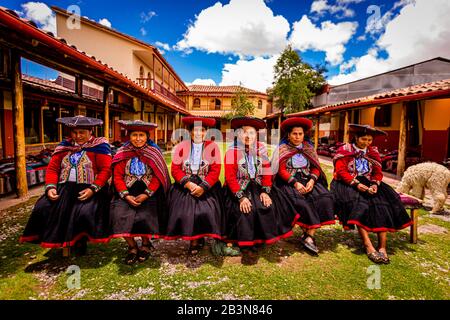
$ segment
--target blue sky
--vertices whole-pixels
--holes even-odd
[[[324,64],[328,67],[327,79],[334,84],[343,83],[438,56],[450,57],[450,18],[450,2],[446,0],[400,0],[396,1],[378,0],[297,0],[189,0],[103,1],[85,0],[32,2],[3,0],[1,5],[21,12],[22,16],[30,18],[48,30],[53,27],[51,15],[45,10],[45,6],[56,5],[64,9],[71,5],[79,5],[82,15],[98,21],[102,19],[113,28],[159,47],[166,58],[184,81],[188,83],[242,84],[263,91],[272,81],[272,68],[278,54],[290,42],[305,61],[313,65]],[[26,62],[23,70],[38,76],[51,78],[53,74]]]

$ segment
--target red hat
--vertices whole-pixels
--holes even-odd
[[[313,125],[312,121],[306,118],[300,117],[293,117],[283,121],[281,124],[281,129],[282,131],[286,131],[290,128],[295,127],[302,127],[305,132],[311,129],[312,125]]]
[[[349,125],[350,132],[355,133],[360,133],[369,135],[373,136],[388,135],[387,132],[380,130],[370,126],[370,125],[350,124]]]
[[[264,120],[254,117],[238,117],[231,120],[231,127],[232,129],[236,129],[240,128],[244,126],[249,126],[253,127],[257,130],[266,128],[266,124]]]
[[[182,118],[182,122],[187,125],[193,125],[198,122],[200,122],[203,128],[204,127],[214,127],[216,123],[216,121],[214,118],[200,117],[191,116],[187,116]]]
[[[148,122],[145,122],[141,120],[119,120],[118,122],[120,126],[126,129],[128,133],[134,131],[139,131],[148,132],[152,130],[153,129],[157,128],[157,124]]]

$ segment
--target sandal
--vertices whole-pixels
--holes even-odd
[[[383,263],[383,259],[380,255],[378,251],[374,251],[370,253],[367,253],[368,259],[377,264]]]
[[[130,247],[129,246],[127,255],[125,259],[125,264],[130,265],[134,264],[138,259],[138,254],[137,252],[138,248],[136,247]],[[133,250],[136,250],[136,252],[131,251]]]
[[[188,252],[189,250],[189,254],[194,255],[198,254],[201,248],[199,244],[198,243],[194,245],[191,243]]]
[[[390,260],[388,256],[384,252],[378,251],[378,253],[381,259],[382,263],[387,264],[391,263],[390,262]]]
[[[150,243],[148,244],[142,244],[140,249],[138,253],[138,258],[139,262],[143,262],[147,260],[151,255],[151,249],[153,249],[153,245]],[[146,248],[149,250],[142,250],[142,248]]]
[[[314,237],[306,233],[304,233],[300,239],[300,241],[304,248],[310,253],[316,256],[318,255],[319,251],[319,250],[316,245],[316,243]],[[312,242],[310,242],[306,241],[307,237],[311,238]]]

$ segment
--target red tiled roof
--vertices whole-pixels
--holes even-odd
[[[218,93],[220,94],[225,93],[229,93],[234,94],[241,90],[248,94],[254,94],[267,96],[267,94],[254,90],[240,86],[221,86],[199,85],[189,85],[188,87],[190,92],[188,93]]]
[[[138,83],[132,80],[125,75],[117,71],[108,65],[78,49],[76,46],[68,44],[66,40],[62,38],[56,37],[50,32],[38,28],[36,24],[28,19],[20,18],[17,13],[10,9],[0,6],[0,24],[12,29],[20,34],[25,34],[29,36],[39,37],[39,40],[43,41],[48,46],[64,53],[76,59],[89,63],[89,67],[93,68],[105,74],[105,77],[111,77],[125,87],[134,89],[150,97],[171,108],[184,114],[189,114],[189,112],[182,106],[149,89],[142,86]]]
[[[32,76],[24,74],[22,74],[22,80],[26,82],[30,83],[43,87],[47,87],[52,89],[56,89],[61,91],[65,91],[71,93],[72,93],[72,90],[58,84],[53,81],[39,78]]]
[[[384,92],[359,98],[336,103],[287,115],[287,117],[298,116],[316,115],[327,112],[344,110],[362,106],[395,103],[403,101],[409,101],[448,95],[450,95],[450,79],[446,79],[407,87]]]
[[[164,64],[175,76],[182,84],[182,85],[186,86],[184,82],[175,71],[160,52],[159,52],[158,48],[154,46],[136,38],[118,31],[112,28],[107,27],[93,20],[89,19],[85,17],[80,17],[82,21],[94,26],[98,28],[115,34],[146,47],[147,47],[155,51],[160,59],[162,60]],[[66,16],[72,15],[65,10],[56,6],[51,6],[51,9],[56,12],[62,14]]]
[[[232,111],[224,110],[203,110],[205,111],[200,110],[196,111],[192,110],[190,111],[193,116],[200,116],[216,118],[221,118],[227,114],[231,112]]]

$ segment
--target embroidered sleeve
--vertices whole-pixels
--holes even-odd
[[[59,180],[60,169],[62,160],[67,153],[68,152],[62,152],[52,156],[46,170],[46,176],[45,178],[46,188],[47,190],[47,186],[56,186]]]
[[[97,174],[96,178],[92,184],[100,187],[103,187],[111,176],[111,169],[112,159],[111,155],[99,154],[95,154],[95,165],[97,169]]]

